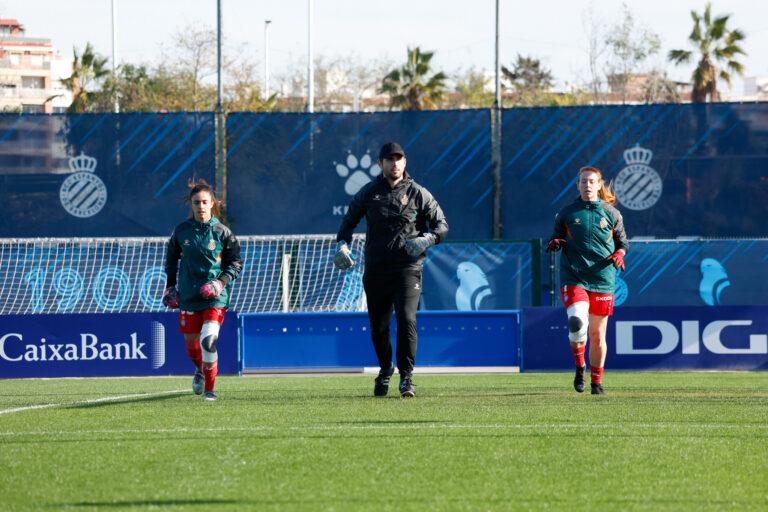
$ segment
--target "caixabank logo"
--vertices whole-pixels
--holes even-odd
[[[130,375],[146,375],[171,373],[170,368],[166,367],[166,325],[157,320],[131,318],[123,320],[115,318],[122,316],[133,317],[137,315],[35,315],[13,317],[13,322],[4,322],[0,332],[0,367],[4,376],[17,377]]]

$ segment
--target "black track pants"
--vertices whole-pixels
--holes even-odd
[[[414,368],[417,345],[416,313],[421,295],[422,274],[421,270],[405,270],[397,273],[388,273],[366,272],[363,278],[364,288],[366,295],[372,340],[381,369],[389,368],[392,360],[392,346],[390,332],[390,325],[393,307],[394,308],[397,324],[396,362],[401,375],[411,375]]]

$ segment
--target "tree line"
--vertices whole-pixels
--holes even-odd
[[[510,66],[502,66],[502,106],[555,106],[585,104],[643,102],[716,101],[720,99],[718,83],[730,84],[734,73],[743,75],[745,66],[737,59],[745,54],[742,45],[746,34],[729,26],[730,15],[713,15],[709,2],[702,13],[691,11],[693,26],[687,41],[692,49],[673,49],[665,58],[674,65],[696,63],[689,83],[674,83],[663,70],[648,67],[647,62],[661,51],[659,35],[637,23],[628,7],[624,5],[620,23],[608,27],[590,11],[585,20],[589,68],[582,83],[554,92],[554,74],[537,57],[518,54]],[[188,27],[175,35],[170,52],[155,66],[124,63],[113,72],[106,57],[97,54],[89,42],[81,53],[74,49],[72,75],[62,82],[72,93],[71,112],[112,112],[117,100],[121,111],[215,111],[217,98],[215,82],[216,33],[210,29]],[[435,69],[433,61],[436,52],[408,47],[405,61],[399,65],[384,61],[363,61],[353,55],[333,58],[320,57],[315,60],[316,110],[417,110],[455,108],[490,108],[494,103],[491,73],[472,68],[449,73]],[[303,111],[306,107],[306,78],[302,66],[296,66],[276,78],[281,87],[266,98],[256,65],[242,49],[227,53],[223,63],[224,82],[223,107],[226,111]]]

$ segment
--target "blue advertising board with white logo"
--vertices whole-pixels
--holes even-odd
[[[659,238],[683,236],[727,237],[766,237],[768,232],[764,218],[768,195],[768,183],[765,170],[768,166],[768,103],[712,103],[700,104],[615,105],[556,108],[516,108],[503,111],[502,138],[503,236],[511,238],[547,238],[552,231],[555,213],[578,196],[576,178],[579,168],[589,165],[601,168],[605,182],[612,182],[629,237],[652,236]]]
[[[626,270],[618,273],[616,281],[615,302],[616,306],[667,306],[768,305],[768,288],[764,284],[768,279],[768,240],[661,240],[657,241],[633,240],[625,258]],[[559,274],[559,263],[556,267]]]
[[[176,113],[72,114],[0,114],[0,200],[7,211],[0,219],[0,237],[127,236],[169,235],[175,226],[189,214],[189,207],[183,202],[187,194],[187,179],[202,178],[214,185],[214,117],[212,113]]]
[[[490,171],[490,114],[488,110],[459,110],[434,112],[342,113],[297,114],[291,113],[233,113],[227,119],[228,213],[236,232],[260,234],[312,234],[335,233],[352,198],[364,185],[379,177],[381,173],[377,160],[380,146],[389,141],[398,141],[406,152],[407,171],[416,182],[426,187],[439,202],[447,217],[452,239],[483,239],[492,237],[492,181]],[[358,231],[364,232],[364,221]]]
[[[179,331],[179,313],[144,313],[137,314],[8,315],[0,317],[0,376],[4,378],[116,376],[190,375],[195,371],[187,356],[183,336]],[[217,343],[219,374],[237,374],[239,359],[237,335],[237,319],[235,313],[228,312]]]
[[[620,307],[609,320],[607,334],[608,356],[605,364],[607,369],[640,370],[665,370],[669,369],[692,370],[716,369],[721,370],[768,370],[768,306],[717,306],[711,307]],[[554,370],[572,370],[574,365],[569,345],[566,311],[562,308],[525,308],[523,312],[523,371]]]
[[[379,367],[372,344],[367,313],[337,313],[246,314],[240,315],[243,359],[243,371],[260,371],[298,369],[361,369],[367,367]],[[484,311],[480,312],[418,312],[418,347],[416,367],[443,366],[498,366],[519,367],[520,311]],[[394,343],[396,336],[396,325],[393,318],[391,330]]]
[[[465,243],[443,243],[429,249],[423,272],[423,289],[419,309],[428,310],[446,310],[469,311],[515,309],[532,305],[532,245],[527,242],[493,242],[481,243],[467,242]]]

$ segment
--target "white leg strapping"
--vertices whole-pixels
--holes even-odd
[[[220,323],[213,321],[206,321],[203,324],[200,334],[200,341],[202,352],[202,360],[206,363],[213,363],[217,361],[217,354],[216,345],[220,328]]]
[[[576,302],[567,307],[569,339],[572,342],[577,342],[582,343],[587,341],[587,335],[589,316],[589,302],[582,301],[580,302]]]

